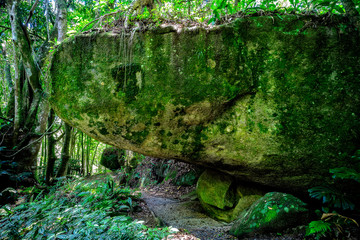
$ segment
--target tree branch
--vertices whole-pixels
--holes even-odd
[[[0,119],[2,119],[6,121],[8,121],[12,123],[14,122],[14,121],[0,116]]]
[[[36,0],[36,1],[33,5],[30,11],[29,16],[25,24],[26,27],[27,25],[28,24],[30,20],[33,15],[33,13],[36,7],[39,2],[39,0]]]
[[[0,27],[6,29],[7,30],[11,30],[11,28],[9,27],[5,27],[7,26],[0,25]]]
[[[29,34],[40,39],[44,41],[46,40],[42,37],[34,33],[31,33]],[[8,30],[11,30],[11,28],[6,26],[0,25],[0,29],[1,28]]]

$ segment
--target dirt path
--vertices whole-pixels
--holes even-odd
[[[219,222],[205,215],[202,210],[200,203],[198,201],[188,200],[183,201],[175,199],[153,196],[144,191],[141,196],[148,208],[156,217],[158,222],[164,225],[183,230],[187,230],[194,238],[192,239],[216,240],[237,239],[232,236],[227,234],[230,228],[230,225],[222,222]]]

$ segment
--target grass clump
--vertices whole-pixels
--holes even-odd
[[[135,221],[128,216],[129,212],[136,210],[139,195],[134,194],[134,192],[127,188],[115,187],[113,181],[109,179],[106,181],[93,181],[87,182],[79,180],[73,182],[65,181],[59,182],[57,186],[53,187],[48,194],[41,193],[36,196],[14,207],[6,205],[0,209],[0,239],[122,239],[126,240],[135,239],[162,239],[171,233],[168,228],[148,228],[139,221]]]

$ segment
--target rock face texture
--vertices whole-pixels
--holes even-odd
[[[342,20],[334,17],[331,23],[322,23],[318,19],[296,16],[263,16],[238,19],[230,24],[210,29],[185,29],[177,32],[172,27],[160,28],[143,32],[122,33],[108,32],[94,32],[73,37],[62,43],[54,53],[50,70],[52,80],[51,103],[57,114],[68,123],[95,138],[110,145],[156,157],[177,159],[218,169],[244,180],[289,190],[303,190],[323,179],[329,168],[346,164],[344,159],[359,148],[360,57],[359,32],[342,26]]]

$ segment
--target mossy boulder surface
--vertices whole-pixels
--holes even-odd
[[[288,228],[307,223],[308,221],[308,211],[306,208],[306,204],[299,199],[289,194],[276,192],[271,192],[266,194],[255,202],[249,209],[242,212],[231,228],[230,233],[231,234],[237,237],[241,237],[249,234],[269,232],[277,232]]]
[[[344,159],[360,147],[359,131],[360,81],[359,32],[345,27],[347,21],[334,16],[331,24],[318,21],[312,16],[278,16],[247,17],[212,29],[183,29],[180,33],[171,28],[162,28],[136,33],[95,32],[78,35],[63,42],[54,52],[50,73],[52,81],[51,104],[55,111],[63,120],[94,138],[111,145],[155,157],[180,160],[218,169],[241,179],[287,190],[306,192],[309,186],[322,182],[329,168],[347,164]]]
[[[198,180],[196,190],[200,200],[205,203],[216,207],[220,209],[229,209],[233,207],[236,201],[235,195],[233,190],[232,192],[231,186],[233,181],[232,177],[228,175],[222,174],[218,172],[210,170],[206,170],[200,177]]]

